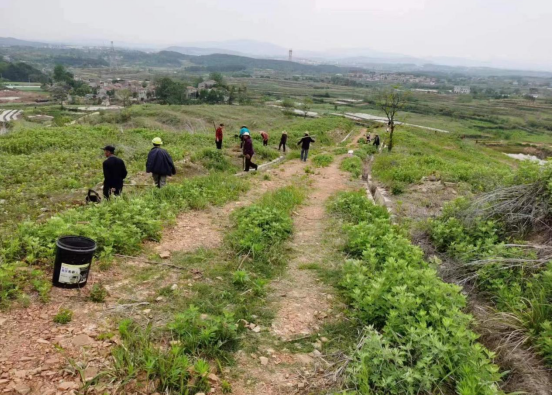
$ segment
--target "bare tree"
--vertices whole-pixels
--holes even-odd
[[[399,90],[393,87],[388,89],[383,90],[379,95],[378,100],[378,104],[380,108],[384,111],[388,120],[388,125],[387,130],[389,134],[388,150],[391,151],[393,147],[393,136],[395,125],[395,118],[397,114],[403,107],[407,100],[407,93]]]
[[[55,101],[60,103],[61,107],[62,110],[63,108],[63,101],[68,98],[67,97],[68,93],[70,89],[69,85],[68,85],[64,83],[57,83],[53,85],[49,88],[49,90],[50,94]]]
[[[128,89],[123,89],[116,91],[116,97],[123,102],[123,107],[126,107],[129,103],[129,101],[132,96],[132,94],[130,90]]]

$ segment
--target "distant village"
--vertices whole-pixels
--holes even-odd
[[[92,93],[87,94],[83,97],[78,97],[74,95],[68,95],[68,101],[73,102],[79,101],[84,99],[87,102],[109,106],[114,99],[120,98],[123,90],[129,97],[130,102],[140,103],[156,99],[156,87],[153,81],[125,80],[117,78],[118,79],[105,81],[98,79],[78,79],[86,83],[91,88]],[[196,99],[203,90],[210,90],[218,83],[214,80],[208,80],[199,83],[198,87],[188,86],[185,88],[184,95],[187,99]]]

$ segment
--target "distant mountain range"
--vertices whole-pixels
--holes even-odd
[[[528,64],[523,60],[518,62],[497,60],[488,62],[462,58],[438,57],[422,58],[393,53],[377,51],[369,48],[336,48],[325,51],[312,51],[297,49],[293,49],[293,61],[305,64],[318,65],[330,65],[350,67],[360,67],[379,70],[386,66],[397,65],[400,70],[418,69],[423,67],[429,70],[443,66],[467,68],[488,68],[503,69],[502,74],[510,70],[534,70],[538,72],[538,67]],[[188,42],[170,46],[115,42],[117,48],[131,48],[149,52],[164,50],[192,56],[201,56],[218,54],[257,58],[262,59],[288,60],[289,49],[275,44],[252,40],[230,40],[222,41]],[[71,43],[48,43],[22,40],[10,37],[4,38],[0,37],[0,46],[16,46],[45,47],[50,45],[58,47],[71,46],[100,46],[107,47],[110,43],[105,40],[82,40]],[[540,73],[551,73],[546,67]]]
[[[23,40],[18,39],[10,37],[0,37],[0,47],[4,46],[19,46],[40,47],[46,47],[50,45],[47,43],[38,42]]]

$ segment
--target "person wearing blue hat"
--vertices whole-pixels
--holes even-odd
[[[240,132],[239,134],[240,142],[240,147],[242,148],[244,143],[244,139],[243,138],[245,133],[248,133],[249,136],[250,132],[249,129],[245,126],[241,126]]]

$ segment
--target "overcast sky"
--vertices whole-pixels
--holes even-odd
[[[520,63],[543,69],[551,68],[552,50],[552,0],[284,0],[8,0],[0,0],[0,35],[25,39],[66,41],[87,39],[169,45],[186,42],[241,39],[252,39],[270,42],[288,48],[318,50],[359,47],[420,57],[457,57],[478,60],[505,60],[507,64]]]

